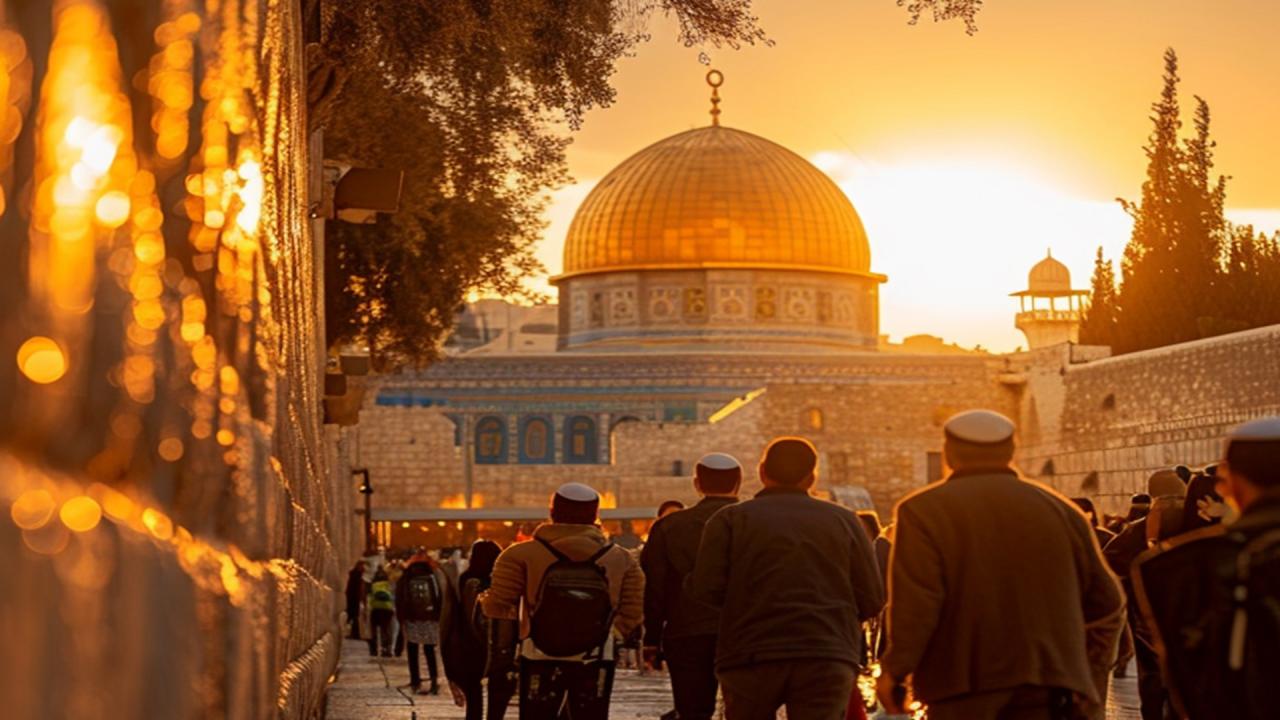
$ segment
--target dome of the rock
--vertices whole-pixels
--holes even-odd
[[[878,286],[885,278],[871,271],[869,243],[861,221],[851,202],[831,179],[796,153],[754,134],[713,124],[666,138],[630,156],[598,183],[579,208],[566,236],[563,273],[553,280],[560,294],[560,349],[628,351],[657,347],[739,352],[762,350],[809,352],[875,348],[878,338]]]
[[[564,251],[564,276],[620,270],[698,268],[790,268],[865,275],[870,272],[870,252],[866,233],[853,205],[834,182],[805,159],[778,144],[748,132],[711,125],[674,135],[651,145],[628,158],[599,182],[582,204],[569,228]]]

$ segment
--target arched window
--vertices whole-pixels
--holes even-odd
[[[503,418],[495,416],[487,416],[480,419],[475,426],[475,463],[480,464],[505,464],[507,460],[507,431],[506,424]]]
[[[824,415],[821,409],[815,407],[807,409],[804,414],[804,424],[807,429],[813,431],[823,431],[825,420]]]
[[[565,419],[564,442],[564,457],[566,463],[582,464],[598,463],[598,444],[595,419],[584,416],[573,416]]]
[[[545,418],[539,416],[522,419],[520,431],[519,462],[527,464],[537,464],[550,463],[554,461],[551,423]]]

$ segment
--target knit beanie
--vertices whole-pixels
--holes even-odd
[[[581,483],[571,482],[560,486],[551,498],[550,517],[553,523],[568,524],[596,524],[600,500],[599,494],[593,488]]]

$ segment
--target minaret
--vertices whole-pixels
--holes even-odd
[[[1051,250],[1045,259],[1034,265],[1028,276],[1028,289],[1010,294],[1020,300],[1020,310],[1016,317],[1016,327],[1024,333],[1030,349],[1052,346],[1068,342],[1075,343],[1079,342],[1079,327],[1087,291],[1072,289],[1069,269],[1062,263],[1052,258]]]

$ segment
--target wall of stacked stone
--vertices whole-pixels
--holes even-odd
[[[0,598],[5,640],[0,646],[0,690],[6,718],[316,718],[339,653],[340,594],[352,545],[351,494],[334,481],[346,465],[339,432],[321,425],[319,378],[324,346],[317,229],[306,213],[314,198],[317,149],[308,142],[300,3],[224,0],[217,14],[182,15],[187,6],[157,1],[128,3],[30,3],[6,17],[7,47],[33,73],[31,110],[20,118],[13,190],[55,180],[32,157],[63,136],[72,110],[118,133],[105,188],[130,193],[130,223],[93,228],[87,254],[57,256],[62,272],[49,273],[53,230],[39,208],[0,213],[0,255],[16,260],[0,269],[0,355],[10,359],[31,335],[50,335],[67,359],[64,376],[42,384],[10,370],[0,378],[0,575],[10,580]],[[148,79],[195,100],[178,113],[187,153],[162,164],[156,157]],[[68,316],[53,299],[81,286],[94,310]],[[225,184],[217,193],[190,195],[186,174],[203,172]],[[164,44],[181,41],[188,47],[188,69],[168,67]],[[77,104],[43,94],[71,89],[94,102]],[[222,93],[210,104],[201,84]]]
[[[775,384],[768,387],[762,426],[768,435],[795,434],[812,439],[823,458],[820,482],[831,486],[862,487],[868,491],[880,515],[887,519],[894,503],[904,495],[928,483],[939,468],[940,455],[936,455],[930,468],[930,453],[940,454],[943,440],[942,425],[954,412],[985,407],[1013,415],[1018,397],[996,379],[1001,365],[989,358],[971,358],[969,362],[949,363],[933,372],[898,381],[878,381],[849,385]],[[821,413],[820,427],[815,427],[814,410]]]
[[[1197,466],[1219,460],[1222,440],[1232,427],[1248,419],[1280,413],[1280,326],[1272,326],[1138,353],[1080,363],[1061,351],[1027,358],[1027,390],[1021,402],[1020,417],[1026,435],[1019,459],[1025,471],[1068,493],[1094,495],[1109,512],[1121,511],[1131,493],[1145,491],[1145,479],[1155,470],[1179,464]]]

